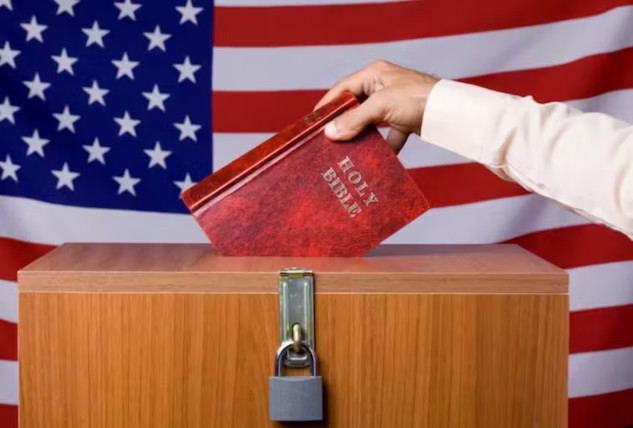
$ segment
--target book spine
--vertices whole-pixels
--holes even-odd
[[[265,167],[273,165],[282,155],[290,153],[307,141],[309,136],[320,131],[323,126],[344,111],[359,104],[356,98],[351,92],[347,92],[334,101],[311,113],[290,125],[277,134],[251,150],[192,187],[182,194],[183,201],[190,211],[194,212],[230,189],[234,191],[241,182],[247,182]]]

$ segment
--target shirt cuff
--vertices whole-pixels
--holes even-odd
[[[441,80],[434,85],[426,104],[420,136],[423,140],[434,145],[441,147],[477,162],[481,161],[484,144],[490,141],[494,125],[503,114],[508,102],[517,97],[473,85],[450,80]]]

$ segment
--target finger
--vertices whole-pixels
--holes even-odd
[[[348,90],[352,92],[355,96],[359,97],[364,95],[369,96],[377,90],[377,75],[384,65],[381,61],[373,63],[350,75],[342,79],[333,86],[318,102],[313,109],[316,110],[339,96],[343,91]]]
[[[394,128],[391,128],[387,136],[386,140],[393,151],[397,154],[400,152],[407,140],[408,134],[405,133]]]
[[[326,93],[317,103],[313,109],[316,110],[335,99],[343,92],[347,90],[351,91],[357,97],[364,94],[364,76],[358,72],[338,82],[329,90]]]
[[[357,107],[346,112],[334,120],[328,123],[324,130],[327,137],[333,140],[340,141],[348,140],[359,134],[367,125],[381,123],[385,118],[386,109],[383,103],[384,98],[378,92]]]

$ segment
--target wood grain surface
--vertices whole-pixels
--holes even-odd
[[[239,292],[277,293],[277,277],[280,269],[297,266],[313,270],[317,281],[317,292],[401,293],[422,292],[461,293],[567,293],[567,273],[515,245],[381,245],[364,257],[347,258],[221,257],[207,244],[65,244],[18,272],[19,291],[24,292],[197,292]]]
[[[269,294],[87,294],[24,293],[20,295],[19,349],[20,355],[20,415],[22,428],[49,427],[131,428],[186,427],[273,427],[268,420],[268,378],[273,372],[274,354],[278,341],[277,297]],[[567,419],[567,295],[320,294],[316,301],[316,347],[326,392],[326,421],[318,426],[355,428],[386,427],[565,427]]]

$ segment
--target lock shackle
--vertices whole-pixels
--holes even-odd
[[[289,351],[295,347],[295,343],[291,340],[282,343],[278,349],[276,354],[275,365],[275,376],[279,377],[282,371],[283,360]],[[318,371],[317,368],[317,362],[316,355],[313,349],[309,346],[302,342],[299,342],[301,347],[308,355],[311,376],[317,376]]]

